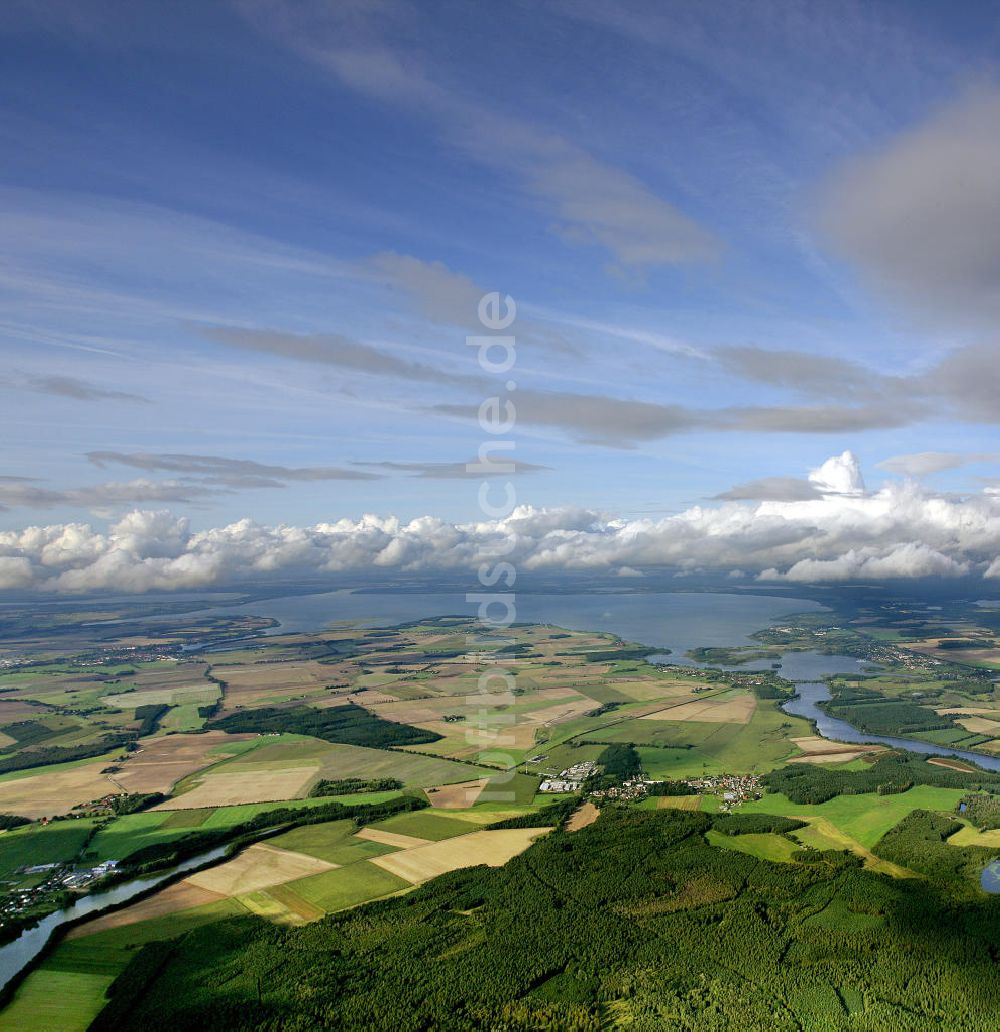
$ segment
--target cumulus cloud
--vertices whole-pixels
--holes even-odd
[[[821,494],[861,495],[865,493],[865,485],[858,460],[850,450],[845,450],[842,454],[829,458],[819,467],[809,473],[809,481]]]
[[[0,588],[58,592],[174,590],[299,573],[359,573],[381,568],[413,574],[476,569],[486,554],[503,554],[524,570],[596,570],[627,577],[648,568],[665,567],[684,572],[711,570],[764,579],[804,582],[964,576],[1000,577],[1000,497],[987,492],[962,500],[928,493],[913,481],[891,482],[877,492],[865,494],[853,457],[848,452],[819,467],[819,483],[835,490],[799,500],[729,501],[717,506],[697,506],[665,519],[621,519],[585,509],[516,509],[507,519],[454,524],[428,515],[407,521],[372,515],[302,527],[261,525],[248,519],[214,529],[194,531],[188,521],[163,512],[133,512],[103,532],[81,522],[0,532]]]

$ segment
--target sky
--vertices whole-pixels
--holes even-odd
[[[133,590],[203,586],[249,571],[456,568],[516,524],[518,561],[529,567],[591,566],[633,577],[649,565],[723,569],[738,577],[803,580],[1000,574],[1000,389],[995,328],[1000,311],[1000,11],[988,3],[661,2],[381,0],[173,0],[8,0],[0,11],[0,434],[0,589]],[[514,515],[484,515],[477,476],[466,472],[484,438],[476,413],[497,391],[514,406]],[[508,377],[483,372],[465,338],[479,332],[478,301],[491,291],[513,300],[516,362]]]

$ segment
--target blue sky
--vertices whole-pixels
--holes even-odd
[[[583,507],[628,518],[674,514],[725,495],[757,503],[809,496],[807,472],[847,448],[859,457],[867,487],[916,474],[938,493],[979,492],[998,473],[994,357],[1000,239],[997,49],[1000,15],[992,5],[928,3],[464,3],[348,2],[146,3],[7,3],[0,17],[4,106],[0,118],[0,339],[5,360],[0,526],[113,521],[133,509],[169,509],[204,530],[242,518],[304,526],[372,513],[468,520],[477,516],[475,484],[453,472],[474,455],[482,434],[470,415],[486,390],[465,341],[480,293],[497,289],[517,299],[517,459],[531,467],[516,479],[519,501],[538,507]]]

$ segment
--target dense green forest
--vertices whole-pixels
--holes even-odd
[[[700,813],[610,808],[597,823],[572,834],[555,830],[501,869],[473,868],[442,876],[409,894],[346,911],[299,929],[282,928],[249,916],[189,932],[182,940],[145,947],[113,986],[110,1002],[93,1027],[98,1030],[220,1029],[592,1029],[623,1024],[639,1029],[925,1029],[979,1030],[1000,1028],[1000,985],[996,964],[1000,897],[962,896],[932,877],[896,880],[864,870],[856,858],[816,852],[810,864],[777,864],[706,844],[713,817]],[[919,823],[900,840],[910,845],[938,832]],[[886,850],[902,856],[899,842]]]
[[[233,733],[245,732],[268,733],[292,733],[312,736],[333,743],[379,748],[430,743],[440,740],[442,736],[434,732],[382,719],[367,709],[352,703],[341,706],[322,709],[305,706],[286,708],[270,707],[242,710],[212,722],[211,727]]]
[[[141,722],[136,733],[141,737],[152,734],[157,730],[161,718],[172,708],[165,704],[151,704],[137,707],[135,711],[135,718]]]
[[[818,804],[839,795],[872,792],[891,794],[905,791],[915,785],[926,785],[938,787],[1000,791],[1000,775],[983,770],[967,773],[929,763],[926,758],[911,753],[893,752],[881,757],[865,770],[842,770],[807,764],[789,765],[765,774],[761,780],[772,791],[784,793],[791,801],[801,804]]]
[[[0,774],[89,758],[102,755],[107,752],[120,747],[127,749],[135,745],[136,735],[127,733],[108,733],[94,741],[74,746],[53,746],[28,749],[0,759]]]
[[[987,830],[1000,828],[1000,800],[997,796],[983,793],[974,793],[962,799],[960,808],[968,820],[976,827]]]
[[[321,779],[310,789],[309,797],[319,797],[352,794],[367,792],[374,792],[398,790],[403,788],[403,783],[395,778],[377,778],[373,779],[355,778],[346,778],[342,779]]]
[[[964,826],[962,822],[925,811],[917,810],[908,815],[882,838],[875,848],[876,854],[886,859],[949,885],[954,893],[975,895],[980,872],[996,855],[996,849],[977,847],[958,847],[946,841]]]
[[[939,714],[931,706],[924,706],[911,701],[891,699],[876,691],[842,681],[832,684],[833,698],[819,705],[833,716],[845,720],[861,730],[875,734],[910,734],[917,732],[946,729],[955,726],[954,717]]]

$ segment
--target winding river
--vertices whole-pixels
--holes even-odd
[[[183,873],[207,866],[224,856],[228,847],[222,846],[191,858],[159,875],[131,880],[101,891],[90,893],[77,899],[71,906],[51,913],[32,928],[23,931],[19,937],[0,948],[0,991],[4,988],[40,955],[52,937],[60,928],[116,907],[150,891],[154,887]]]
[[[945,755],[955,757],[990,771],[1000,771],[1000,758],[902,737],[886,736],[862,732],[844,720],[829,715],[818,704],[831,698],[830,690],[826,682],[801,682],[796,685],[798,696],[782,705],[782,709],[787,713],[805,718],[814,722],[820,736],[841,742],[865,744],[883,744],[893,748],[929,755]]]

